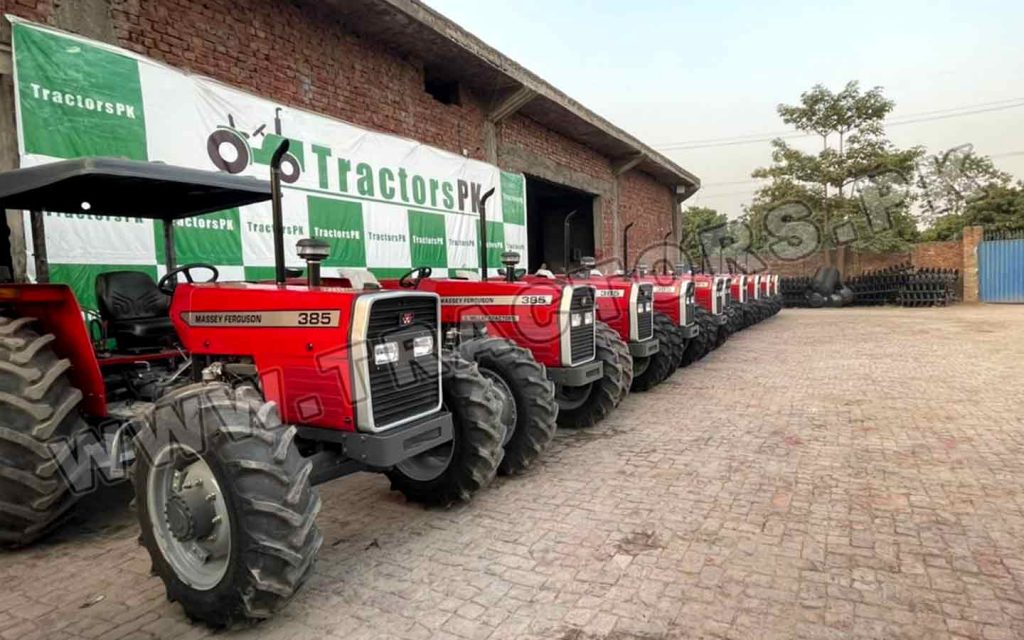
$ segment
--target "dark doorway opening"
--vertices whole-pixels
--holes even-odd
[[[10,230],[7,218],[6,212],[0,210],[0,282],[4,282],[13,278],[13,257],[11,247]]]
[[[551,271],[564,272],[566,266],[564,243],[564,224],[567,216],[576,210],[570,224],[570,258],[573,264],[578,264],[581,257],[595,255],[594,222],[594,195],[583,191],[560,185],[528,175],[526,179],[529,264],[528,268],[531,273],[544,266]]]

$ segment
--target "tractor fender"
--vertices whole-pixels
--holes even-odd
[[[52,348],[57,355],[70,361],[71,367],[69,372],[72,385],[83,393],[82,410],[89,417],[104,418],[108,415],[104,382],[92,343],[82,315],[82,311],[70,287],[64,284],[9,284],[0,286],[0,299],[13,307],[18,317],[36,319],[43,335],[51,333],[54,337]]]

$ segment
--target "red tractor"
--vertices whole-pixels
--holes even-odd
[[[322,286],[318,265],[328,254],[324,242],[300,240],[298,253],[308,261],[308,281],[286,280],[280,188],[283,142],[271,162],[271,182],[149,163],[109,159],[72,160],[0,174],[0,206],[30,211],[38,284],[0,285],[0,539],[11,545],[27,544],[58,524],[94,470],[73,453],[111,435],[111,464],[129,459],[142,541],[170,599],[180,602],[188,616],[216,626],[269,617],[287,602],[308,577],[322,542],[315,520],[321,504],[315,485],[357,471],[383,472],[411,500],[442,505],[467,498],[491,480],[502,457],[501,404],[493,386],[469,360],[444,349],[439,295],[425,291],[390,291]],[[48,283],[43,211],[85,212],[91,215],[143,217],[163,221],[168,272],[156,284],[148,274],[123,270],[101,274],[96,283],[103,336],[93,342],[70,287]],[[207,264],[175,265],[174,222],[187,217],[268,200],[272,202],[276,280],[272,283],[217,282],[217,269]],[[200,271],[210,274],[206,282],[195,282]]]
[[[698,309],[694,297],[694,283],[688,270],[678,268],[673,271],[668,269],[667,252],[662,258],[659,272],[651,273],[647,265],[638,263],[625,273],[627,278],[653,286],[655,314],[662,329],[662,348],[672,355],[674,362],[669,375],[678,367],[686,366],[693,361],[692,355],[695,350],[702,350],[707,337],[701,330],[697,317]],[[624,259],[629,260],[629,232],[635,223],[629,223],[623,230],[622,241]]]
[[[559,278],[577,283],[591,286],[595,289],[597,318],[619,336],[621,344],[629,350],[621,358],[625,363],[626,390],[647,391],[669,377],[678,366],[684,344],[673,320],[655,308],[653,283],[643,282],[635,275],[606,275],[595,269],[596,263],[592,257],[584,257],[576,269],[569,264],[568,274],[555,275],[543,269],[534,278]],[[571,220],[577,212],[573,211],[565,217],[563,256],[571,256]],[[633,223],[626,226],[626,234]]]
[[[461,272],[450,278],[433,278],[430,267],[417,267],[398,280],[381,281],[389,289],[410,289],[433,292],[441,297],[444,343],[478,363],[503,396],[506,425],[516,424],[505,454],[520,462],[505,470],[511,473],[523,469],[538,456],[553,434],[555,427],[589,428],[610,413],[628,392],[633,373],[629,349],[614,330],[597,318],[597,289],[589,283],[576,284],[562,280],[527,276],[525,270],[517,269],[519,254],[505,251],[499,277],[489,277],[487,266],[482,266],[480,274]],[[484,195],[480,207],[480,265],[486,265],[487,228],[486,205],[494,190]],[[509,361],[502,366],[493,354],[497,350],[509,352]]]

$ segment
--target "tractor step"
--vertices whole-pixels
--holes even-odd
[[[593,382],[601,378],[603,374],[603,367],[602,362],[596,360],[586,364],[570,367],[547,367],[547,378],[556,384],[569,387],[579,387]]]
[[[655,339],[651,339],[641,342],[629,342],[628,344],[630,355],[634,358],[644,358],[652,356],[660,351],[659,341]]]
[[[378,433],[366,433],[328,429],[315,427],[298,427],[297,435],[303,439],[341,444],[341,454],[345,458],[365,467],[380,468],[390,468],[402,461],[453,440],[453,423],[451,413],[441,412],[416,421]]]

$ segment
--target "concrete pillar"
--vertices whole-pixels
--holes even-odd
[[[964,228],[962,241],[963,255],[963,300],[967,303],[976,303],[980,301],[980,289],[978,255],[978,248],[983,239],[983,227],[973,226]]]

